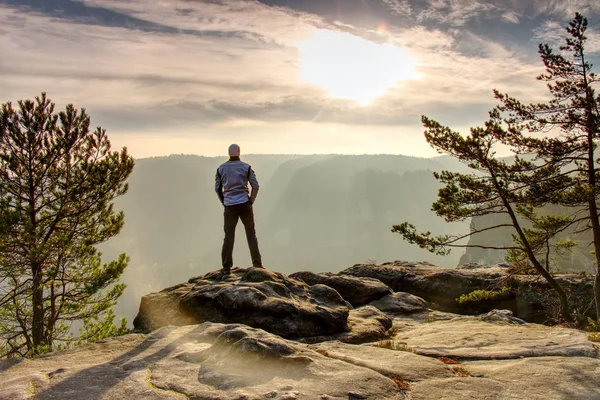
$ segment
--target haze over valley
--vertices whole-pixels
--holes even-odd
[[[458,249],[445,257],[439,257],[406,242],[398,235],[391,232],[392,225],[405,221],[413,221],[439,234],[467,232],[469,224],[447,224],[430,210],[439,186],[432,174],[433,170],[466,168],[448,156],[428,159],[395,155],[371,155],[355,156],[333,155],[302,156],[284,155],[249,155],[242,157],[256,172],[260,185],[259,195],[254,208],[258,239],[264,263],[268,268],[287,273],[303,270],[336,272],[358,263],[404,260],[425,260],[444,267],[455,267],[464,251]],[[131,321],[137,311],[140,297],[221,267],[220,253],[223,237],[223,210],[214,191],[215,168],[227,158],[178,155],[137,160],[135,169],[130,178],[130,191],[116,201],[116,208],[125,211],[126,221],[122,232],[101,247],[105,259],[114,259],[123,251],[132,258],[121,280],[129,286],[119,302],[118,311]],[[233,264],[243,267],[251,266],[251,261],[241,221],[237,229]]]

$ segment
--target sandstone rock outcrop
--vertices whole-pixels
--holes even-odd
[[[558,310],[549,285],[537,275],[513,275],[509,281],[506,273],[507,265],[486,266],[471,264],[454,269],[445,269],[425,262],[419,263],[397,261],[379,265],[367,264],[358,264],[340,272],[340,275],[378,279],[386,284],[396,292],[406,292],[420,297],[427,301],[429,306],[435,309],[448,312],[471,315],[476,315],[496,309],[504,309],[511,310],[515,316],[529,322],[544,323],[553,322]],[[554,277],[569,294],[573,305],[581,314],[582,318],[586,316],[594,317],[594,310],[586,305],[593,304],[593,278],[581,275],[558,275]],[[505,286],[509,289],[492,299],[460,304],[457,300],[463,294],[467,294],[476,290],[498,290]]]
[[[335,335],[328,335],[314,336],[298,339],[304,343],[313,343],[329,341],[337,341],[354,344],[359,344],[379,340],[387,337],[389,328],[392,328],[393,322],[390,317],[375,307],[371,306],[366,306],[351,310],[348,319],[348,331]]]
[[[409,314],[423,312],[428,309],[427,303],[421,298],[405,292],[395,292],[397,293],[390,294],[368,304],[386,313],[394,315],[399,314]]]
[[[54,354],[49,357],[12,363],[8,360],[0,360],[0,398],[4,400],[47,399],[75,400],[88,399],[118,400],[127,399],[224,399],[248,400],[269,399],[371,399],[380,400],[404,398],[403,392],[393,380],[370,369],[358,367],[325,356],[302,345],[260,330],[237,324],[208,323],[181,327],[164,327],[148,335],[134,334]]]
[[[541,357],[556,356],[597,358],[597,350],[593,343],[587,340],[587,334],[576,330],[557,327],[551,327],[535,324],[513,324],[508,321],[500,322],[485,322],[483,316],[461,316],[448,320],[431,322],[412,327],[398,333],[394,339],[405,344],[408,349],[415,353],[432,357],[450,357],[458,360],[515,359],[522,357]]]
[[[310,285],[323,284],[334,289],[347,301],[355,307],[361,306],[384,297],[392,292],[389,286],[377,279],[369,278],[359,278],[347,275],[341,275],[330,273],[316,273],[308,271],[302,271],[290,275],[290,278],[300,280]]]
[[[569,399],[583,400],[600,399],[600,386],[597,382],[600,366],[597,350],[584,333],[569,329],[531,324],[512,324],[507,321],[486,322],[480,317],[462,316],[436,321],[437,312],[426,312],[431,318],[424,319],[418,314],[394,318],[394,325],[402,328],[387,340],[359,345],[331,341],[315,344],[305,344],[285,339],[262,330],[239,324],[204,323],[199,325],[164,327],[149,334],[131,334],[33,359],[0,360],[0,400],[98,399],[105,400],[138,399],[283,400],[306,399],[390,400],[411,399],[531,399],[536,400]]]
[[[333,274],[302,274],[312,285],[273,271],[237,268],[231,277],[225,278],[218,272],[211,272],[188,282],[144,297],[135,326],[153,331],[126,335],[32,359],[0,360],[0,400],[49,399],[196,399],[200,400],[389,399],[600,399],[600,385],[596,382],[600,370],[599,345],[588,340],[587,333],[571,329],[527,323],[508,310],[493,310],[477,316],[465,316],[428,309],[425,300],[411,294],[400,292],[391,293],[372,279],[348,276],[339,279]],[[436,274],[445,272],[434,266],[423,264],[410,266],[389,264],[384,266],[352,267],[351,273],[377,275],[390,286],[401,288],[405,278],[414,283],[421,276],[431,283]],[[322,283],[328,280],[342,290],[349,285],[377,288],[361,299],[346,292],[346,300],[333,288]],[[457,276],[464,278],[481,267],[471,267],[460,269]],[[488,268],[483,280],[502,272],[502,267]],[[353,309],[349,299],[358,304],[372,301]]]
[[[440,310],[452,312],[461,312],[460,306],[454,301],[462,294],[497,285],[497,279],[504,277],[503,271],[499,268],[457,269],[446,269],[427,263],[417,263],[397,261],[392,263],[385,263],[381,265],[363,264],[356,265],[340,272],[340,274],[358,277],[365,277],[377,279],[387,284],[396,292],[406,292],[423,298],[427,301],[436,305]],[[507,308],[505,307],[493,307],[497,308]]]
[[[254,268],[234,268],[230,277],[224,280],[220,272],[214,272],[192,279],[185,283],[143,297],[138,315],[134,321],[134,327],[141,331],[149,331],[167,325],[183,325],[208,321],[226,323],[241,323],[254,327],[264,329],[283,337],[290,338],[325,335],[335,335],[346,331],[350,306],[334,289],[324,285],[309,285],[274,271]]]

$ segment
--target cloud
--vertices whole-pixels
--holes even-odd
[[[88,91],[97,95],[92,97],[92,103],[113,102],[114,97],[107,93],[120,86],[119,94],[123,102],[143,103],[166,100],[172,97],[214,97],[219,92],[226,96],[234,93],[242,97],[249,94],[256,95],[262,89],[277,88],[293,88],[302,84],[289,79],[294,75],[297,52],[295,48],[273,43],[258,42],[251,39],[224,35],[207,38],[184,34],[150,33],[132,29],[101,26],[89,26],[7,8],[0,8],[0,25],[10,32],[0,38],[4,55],[0,66],[2,83],[23,93],[28,86],[40,86],[40,80],[47,83],[39,89],[59,92],[61,97]],[[271,37],[280,39],[286,34],[274,31]],[[173,85],[172,90],[164,90],[168,82]],[[82,85],[72,93],[75,85]],[[2,95],[12,95],[9,90]]]
[[[515,24],[519,24],[520,20],[519,14],[513,11],[507,11],[503,13],[501,17],[503,21],[508,22]]]
[[[249,35],[258,38],[265,38],[284,45],[288,45],[305,37],[314,27],[325,24],[324,20],[316,15],[299,12],[284,8],[266,6],[254,1],[225,0],[221,1],[197,1],[175,0],[159,2],[124,2],[120,0],[78,0],[89,6],[101,7],[138,18],[158,25],[172,27],[180,34],[194,31],[219,33],[223,36],[240,36]]]
[[[471,19],[480,17],[489,18],[501,8],[490,2],[474,0],[431,0],[426,6],[417,13],[417,20],[421,22],[431,21],[456,26],[463,26]]]
[[[403,16],[410,16],[412,13],[412,6],[408,0],[382,0],[384,4],[388,7],[393,14]]]
[[[259,40],[263,40],[263,36],[246,31],[232,30],[227,31],[206,29],[198,30],[192,27],[188,28],[175,27],[133,16],[127,14],[127,10],[118,9],[114,10],[102,6],[101,2],[96,5],[87,5],[77,0],[47,0],[43,2],[38,0],[2,0],[3,4],[28,12],[37,12],[44,15],[81,24],[97,25],[133,29],[148,32],[157,32],[171,34],[185,34],[206,37],[238,37]]]
[[[166,26],[216,32],[249,32],[267,39],[259,42],[250,36],[214,35],[209,38],[186,34],[154,33],[120,27],[90,26],[71,21],[56,20],[43,15],[26,13],[13,9],[0,9],[0,25],[10,29],[11,34],[3,38],[6,57],[12,62],[0,64],[1,78],[11,93],[31,95],[40,91],[40,86],[62,100],[87,98],[86,105],[89,109],[162,107],[166,104],[227,104],[228,113],[209,113],[212,121],[222,115],[232,118],[235,104],[240,104],[241,117],[253,117],[243,112],[255,113],[266,108],[271,111],[256,115],[257,120],[263,115],[267,120],[287,118],[305,120],[328,101],[325,91],[307,85],[300,80],[297,44],[317,28],[327,25],[317,17],[268,7],[252,2],[125,2],[109,0],[85,1],[88,7],[103,7]],[[393,27],[385,40],[410,49],[421,65],[423,81],[406,86],[398,102],[394,102],[393,89],[378,102],[406,103],[419,108],[429,100],[421,96],[422,91],[437,97],[436,88],[444,88],[445,93],[457,93],[455,100],[478,93],[480,97],[470,99],[469,103],[480,100],[483,91],[473,90],[475,81],[485,84],[508,71],[518,70],[518,62],[507,60],[488,62],[483,58],[466,58],[452,50],[456,37],[440,30],[417,26],[403,29]],[[337,105],[324,114],[337,121],[356,122],[356,108]],[[473,36],[470,41],[487,50],[481,52],[486,57],[504,58],[507,54],[500,45]],[[383,117],[372,119],[387,124],[390,119]],[[206,117],[208,111],[198,112],[198,118]],[[308,98],[320,101],[297,101]],[[487,98],[491,86],[484,91]]]
[[[409,28],[400,28],[390,27],[388,40],[393,44],[410,49],[416,49],[422,51],[429,50],[433,51],[445,49],[450,49],[455,43],[455,37],[452,33],[444,32],[438,29],[429,28],[422,26],[416,26]]]
[[[455,25],[464,25],[468,20],[476,18],[491,20],[500,18],[506,22],[517,23],[526,15],[530,18],[538,16],[551,16],[563,18],[572,18],[577,11],[585,14],[596,15],[600,12],[600,3],[592,0],[474,0],[426,0],[418,13],[420,19],[430,19]]]
[[[534,30],[534,38],[540,42],[551,44],[557,51],[559,46],[564,45],[566,36],[565,26],[561,23],[554,21],[545,21],[542,25]],[[585,48],[586,54],[600,53],[600,31],[592,29],[594,28],[589,26],[586,35],[587,39]]]
[[[263,143],[270,143],[266,132],[274,136],[283,129],[297,133],[304,129],[318,131],[327,142],[328,126],[335,126],[338,132],[373,132],[372,140],[382,139],[379,132],[387,131],[385,140],[390,140],[394,127],[403,132],[419,128],[420,115],[424,114],[462,127],[481,123],[494,102],[490,91],[495,88],[528,101],[544,100],[545,88],[534,79],[542,69],[533,44],[526,50],[518,33],[525,30],[523,21],[539,27],[534,35],[552,37],[562,23],[534,22],[541,13],[562,13],[558,3],[544,9],[538,7],[534,17],[526,13],[527,6],[517,1],[437,0],[401,0],[355,1],[356,10],[364,10],[367,3],[376,15],[362,25],[356,19],[335,21],[331,17],[253,1],[215,1],[167,0],[159,2],[108,0],[45,0],[46,8],[25,8],[0,0],[0,72],[1,102],[32,97],[45,90],[59,106],[70,103],[89,109],[93,123],[108,127],[115,135],[156,136],[172,137],[188,132],[196,132],[197,138],[213,140],[211,135],[232,135],[249,123],[248,132],[261,136]],[[349,100],[332,100],[324,89],[302,81],[299,44],[319,29],[343,31],[364,39],[403,47],[414,61],[421,79],[399,82],[365,108]],[[513,42],[485,31],[492,25],[518,37]],[[76,10],[61,16],[50,4],[68,4]],[[387,32],[377,32],[373,20],[389,22]],[[110,24],[101,15],[114,15],[117,22]],[[591,34],[589,43],[598,43],[597,36]],[[89,11],[91,18],[86,20],[83,15]]]
[[[538,14],[544,14],[554,16],[563,19],[572,19],[577,11],[589,16],[594,15],[598,15],[600,12],[600,3],[592,0],[532,0],[533,7]]]

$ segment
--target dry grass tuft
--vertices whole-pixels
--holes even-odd
[[[456,360],[452,358],[446,357],[438,357],[438,360],[444,363],[445,364],[458,364],[460,363]]]
[[[453,365],[452,370],[457,377],[470,377],[471,375],[468,371],[464,366],[454,366]]]
[[[392,338],[392,337],[396,336],[399,331],[399,328],[396,326],[392,326],[386,333],[386,337],[388,338]]]
[[[521,260],[512,262],[506,272],[509,275],[539,275],[539,272],[532,266],[528,260]]]
[[[593,332],[595,333],[590,333],[588,336],[588,340],[594,342],[600,342],[600,332]]]
[[[400,351],[413,351],[408,347],[407,343],[394,341],[395,340],[385,339],[387,340],[382,340],[378,341],[375,345],[377,347],[393,350]]]
[[[399,377],[392,376],[390,379],[397,385],[400,390],[409,391],[411,390],[410,384],[405,380]]]
[[[432,323],[437,321],[436,317],[431,315],[430,315],[423,321],[426,323]]]

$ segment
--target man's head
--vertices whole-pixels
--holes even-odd
[[[229,147],[228,152],[230,157],[239,157],[240,155],[240,146],[239,146],[236,144],[231,144]]]

